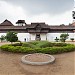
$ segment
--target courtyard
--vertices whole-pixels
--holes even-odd
[[[0,75],[75,75],[75,57],[74,59],[75,55],[75,52],[64,53],[60,54],[53,55],[56,59],[55,63],[42,66],[34,66],[23,64],[21,61],[21,57],[26,54],[22,53],[24,54],[20,53],[14,53],[2,51],[0,51]],[[3,44],[2,42],[1,46]]]

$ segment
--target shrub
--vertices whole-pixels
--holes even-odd
[[[64,33],[60,35],[60,40],[61,42],[65,42],[66,39],[68,39],[69,34],[66,34]]]
[[[56,46],[60,47],[68,45],[69,44],[63,43],[53,43],[52,42],[53,46]]]
[[[22,46],[23,43],[16,43],[14,44],[10,44],[13,46]]]
[[[25,47],[36,48],[36,47],[39,48],[37,47],[42,48],[51,47],[58,46],[59,47],[68,45],[65,43],[53,43],[46,41],[33,41],[35,42],[30,42],[20,43],[10,44],[13,46],[21,46]]]
[[[34,45],[30,43],[23,43],[22,46],[25,47],[35,48],[35,45]]]
[[[56,37],[54,40],[57,42],[60,40]]]
[[[13,32],[8,32],[5,37],[8,42],[9,40],[12,44],[12,42],[16,42],[18,40],[17,33],[12,31]]]
[[[38,52],[50,54],[57,54],[67,52],[74,51],[75,50],[75,46],[69,46],[65,47],[53,47],[41,48],[42,49],[38,51]]]
[[[70,38],[70,39],[73,43],[74,39],[74,38]]]
[[[4,51],[17,52],[29,53],[33,53],[34,51],[34,49],[28,47],[16,46],[17,47],[6,45],[4,45],[0,47],[0,49]]]
[[[9,45],[2,45],[4,46],[0,46],[0,49],[5,51],[9,51],[8,50]]]
[[[23,43],[22,46],[21,46],[17,44],[13,45],[13,44],[8,45],[4,45],[0,47],[1,50],[6,51],[15,52],[28,53],[41,53],[54,54],[62,53],[67,52],[74,51],[75,49],[75,45],[71,44],[61,43],[57,43],[43,42],[39,42],[35,45],[28,42],[29,43]],[[19,46],[16,46],[17,45]]]
[[[39,42],[36,46],[40,48],[51,47],[53,46],[51,42],[45,41],[41,41],[43,42]]]
[[[34,41],[30,42],[27,42],[34,45],[35,45],[39,43],[41,41]]]
[[[3,35],[2,34],[0,38],[1,42],[4,40],[5,40],[5,36]]]

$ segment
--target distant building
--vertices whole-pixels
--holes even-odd
[[[60,34],[63,33],[68,33],[69,35],[69,39],[67,40],[70,40],[70,38],[75,38],[75,22],[71,23],[73,24],[66,25],[62,24],[63,25],[54,26],[43,23],[45,22],[39,23],[35,23],[27,24],[26,25],[25,20],[19,20],[15,23],[19,25],[16,26],[11,23],[11,22],[6,19],[5,21],[0,24],[0,34],[5,33],[7,33],[9,31],[14,31],[18,33],[17,37],[18,36],[20,37],[18,37],[20,41],[20,38],[22,38],[21,41],[24,41],[25,37],[27,41],[36,40],[42,40],[55,41],[54,39],[57,37],[60,38]]]

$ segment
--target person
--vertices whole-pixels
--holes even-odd
[[[25,41],[26,43],[26,38],[24,39]]]

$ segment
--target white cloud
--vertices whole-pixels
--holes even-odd
[[[25,10],[20,6],[15,6],[4,1],[0,1],[0,22],[1,22],[5,19],[7,19],[11,21],[11,23],[12,21],[14,25],[15,23],[18,19],[22,19],[26,20],[27,23],[36,22],[44,22],[50,25],[55,25],[64,24],[68,24],[72,22],[72,11],[68,11],[62,14],[56,15],[51,15],[47,13],[43,13],[38,15],[28,15],[28,12]]]
[[[62,14],[56,15],[54,15],[54,16],[46,13],[38,15],[36,15],[31,18],[30,19],[31,22],[45,22],[50,25],[56,25],[63,24],[67,24],[72,23],[72,11],[68,11]]]
[[[1,12],[0,10],[0,15],[3,20],[6,19],[8,19],[12,21],[10,22],[15,22],[19,19],[26,19],[26,14],[27,12],[23,10],[24,9],[20,6],[14,6],[4,1],[0,1],[0,8]]]

